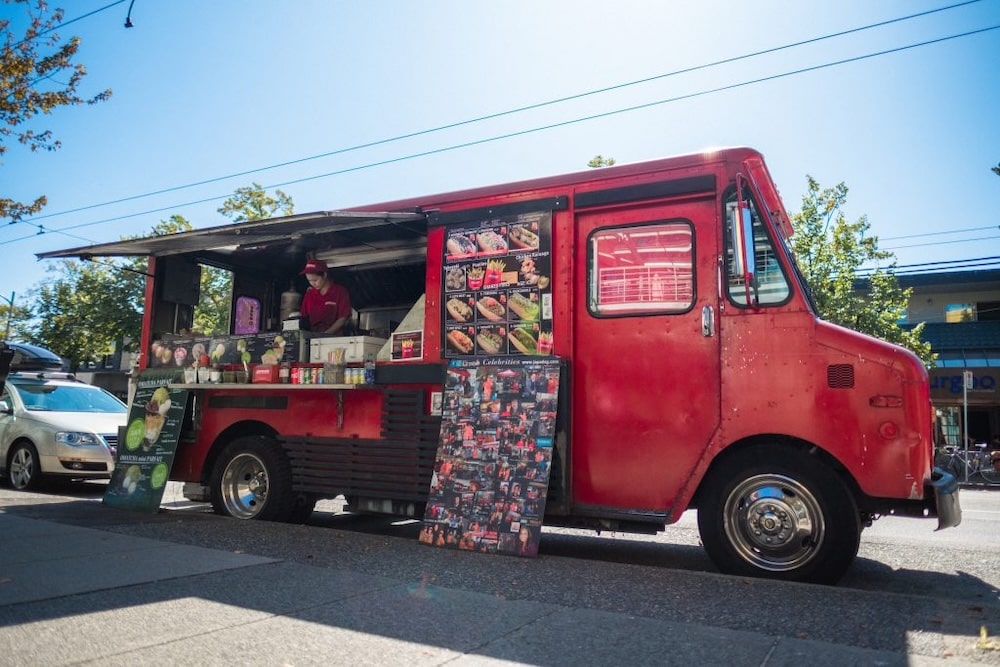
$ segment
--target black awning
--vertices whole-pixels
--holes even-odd
[[[392,251],[426,242],[427,218],[423,213],[397,212],[323,211],[226,225],[166,235],[138,238],[36,254],[39,259],[132,256],[158,256],[190,254],[219,261],[230,257],[238,264],[240,255],[253,256],[259,260],[259,253],[276,247],[294,245],[305,251],[330,250],[351,255],[356,265],[377,262],[392,256]]]

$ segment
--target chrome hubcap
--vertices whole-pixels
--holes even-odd
[[[222,498],[228,513],[236,518],[249,519],[260,513],[266,503],[268,491],[268,472],[262,460],[253,454],[246,453],[235,456],[226,468],[222,477],[221,488]]]
[[[747,479],[734,489],[726,500],[725,509],[727,536],[740,555],[747,561],[764,570],[779,572],[799,568],[814,557],[825,536],[825,525],[818,501],[807,489],[795,480],[781,475],[769,474]]]

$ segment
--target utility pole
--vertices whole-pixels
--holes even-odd
[[[6,297],[0,296],[0,298],[7,302],[9,306],[7,314],[4,341],[8,340],[10,336],[11,319],[14,306],[15,292],[12,291],[9,301]]]

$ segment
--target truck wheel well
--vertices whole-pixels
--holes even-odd
[[[255,421],[243,421],[231,425],[219,434],[207,456],[202,470],[201,481],[202,485],[208,485],[211,479],[211,473],[215,466],[218,457],[228,444],[241,437],[258,436],[277,437],[277,431],[266,423]]]
[[[718,454],[713,460],[702,478],[689,506],[697,509],[700,494],[705,487],[704,481],[710,477],[714,469],[720,466],[726,460],[747,449],[762,445],[768,445],[787,448],[805,453],[816,457],[832,470],[845,483],[859,505],[863,504],[865,498],[853,477],[841,462],[825,450],[807,441],[787,435],[777,434],[759,434],[734,443]]]

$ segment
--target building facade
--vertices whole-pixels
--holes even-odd
[[[1000,449],[1000,312],[1000,270],[988,269],[903,275],[898,276],[899,285],[913,290],[908,306],[906,321],[908,325],[925,323],[922,338],[930,343],[938,357],[936,367],[930,370],[931,394],[936,420],[936,434],[939,444],[961,445],[967,433],[969,444],[988,443],[995,449]]]

